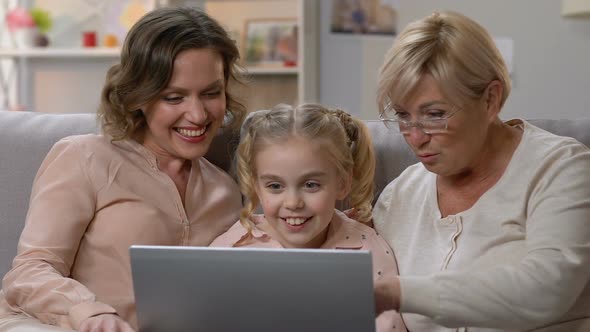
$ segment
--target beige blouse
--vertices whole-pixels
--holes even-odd
[[[162,245],[207,246],[219,235],[228,230],[238,217],[241,201],[238,187],[227,174],[203,158],[193,161],[184,205],[173,181],[158,169],[155,156],[140,144],[131,140],[113,142],[107,137],[99,135],[70,136],[56,143],[42,164],[34,181],[28,213],[11,271],[4,277],[0,299],[0,312],[24,312],[48,324],[77,329],[84,319],[102,313],[117,313],[137,329],[128,247],[133,244]]]

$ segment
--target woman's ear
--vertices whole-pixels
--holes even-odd
[[[486,89],[485,96],[485,100],[488,114],[491,120],[495,120],[500,112],[501,111],[501,107],[503,92],[503,86],[499,80],[493,80]]]
[[[339,185],[339,189],[337,193],[337,199],[340,200],[344,200],[349,194],[351,190],[352,180],[352,172],[348,172],[344,177],[343,175],[342,180]]]

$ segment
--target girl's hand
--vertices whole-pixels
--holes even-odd
[[[399,280],[397,276],[388,276],[383,278],[376,281],[374,285],[375,305],[376,316],[379,316],[383,312],[389,310],[394,310],[399,311],[400,304],[401,300],[400,284]]]
[[[79,332],[135,332],[135,330],[124,320],[116,314],[100,314],[102,315],[93,316],[88,318],[84,320],[80,326]]]

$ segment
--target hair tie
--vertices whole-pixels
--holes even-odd
[[[342,110],[338,109],[330,109],[329,112],[339,120],[344,128],[348,138],[349,142],[349,147],[353,143],[357,141],[358,137],[358,128],[356,124],[353,120],[350,114]]]

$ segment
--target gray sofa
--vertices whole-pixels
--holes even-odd
[[[14,112],[0,111],[0,278],[8,271],[15,253],[18,240],[25,219],[32,182],[38,168],[46,153],[59,138],[71,135],[98,132],[94,114],[47,114],[31,112]],[[378,121],[366,121],[373,136],[377,157],[377,165],[376,184],[378,192],[408,166],[416,161],[413,155],[404,142],[402,136],[388,130]],[[557,134],[574,137],[585,144],[590,146],[590,118],[577,120],[534,120],[530,122]],[[233,145],[235,148],[236,138],[226,135],[217,138],[207,158],[225,170],[229,168]]]

